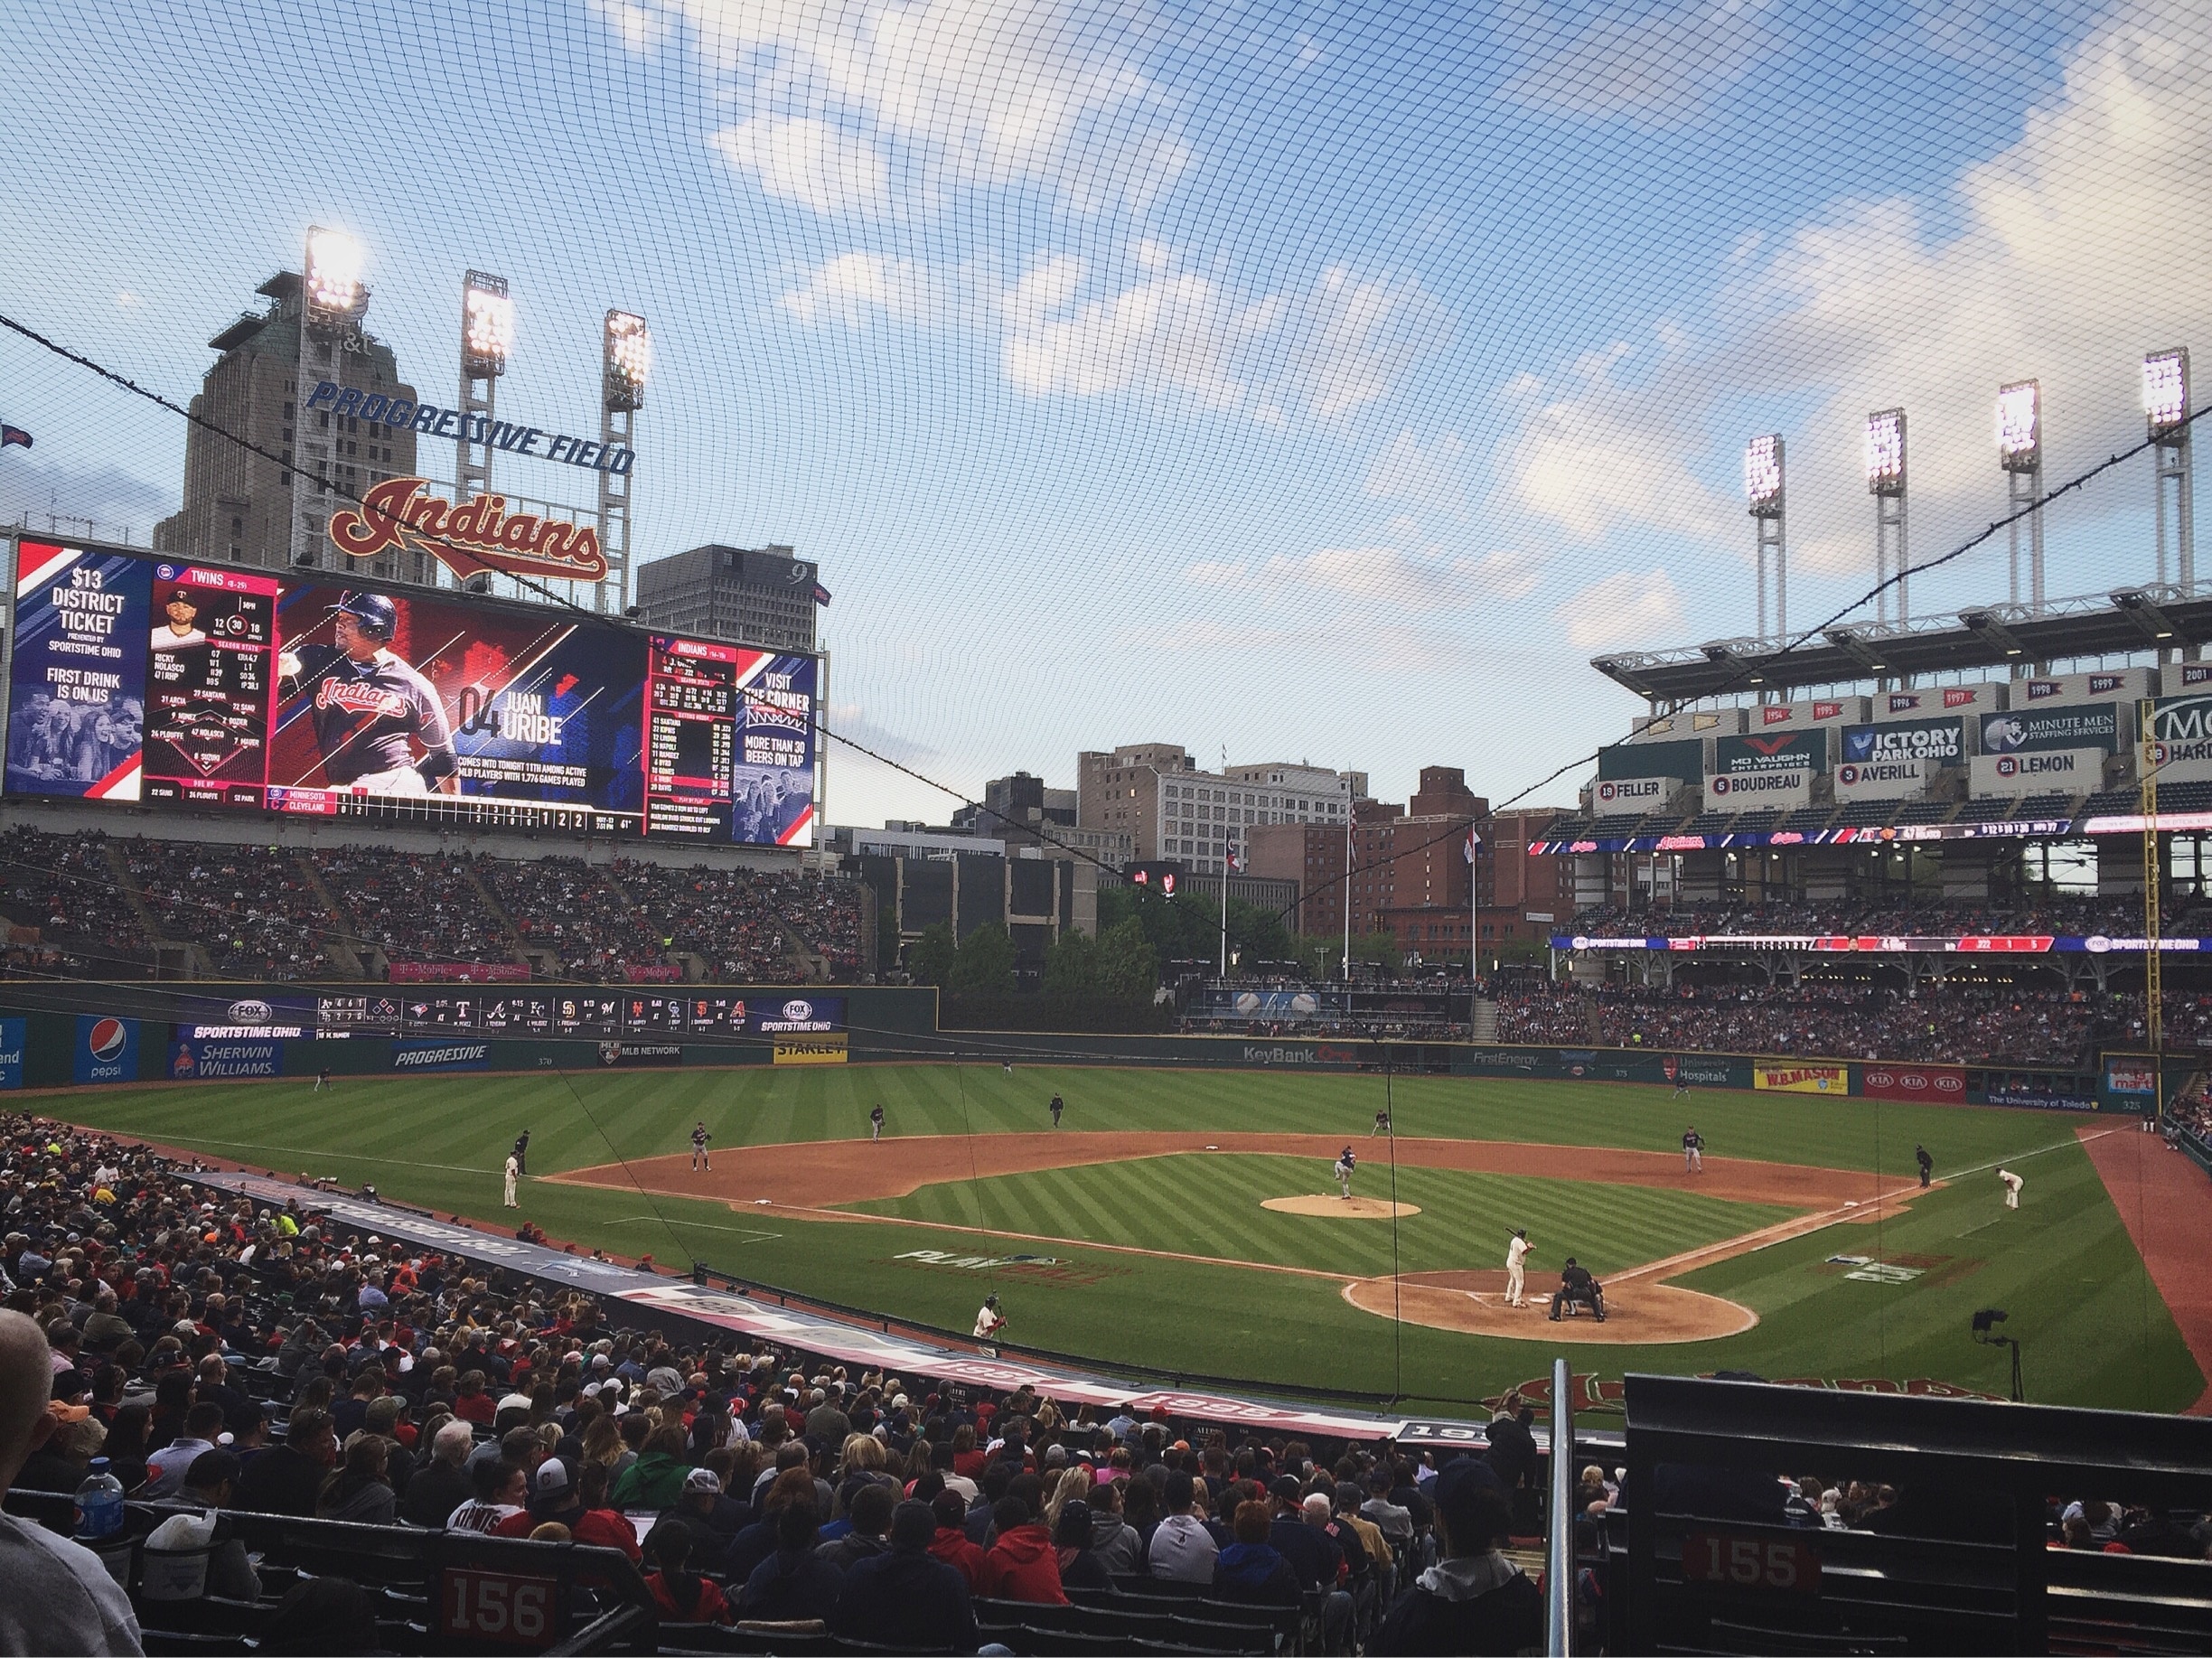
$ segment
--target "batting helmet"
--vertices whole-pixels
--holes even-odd
[[[345,592],[331,609],[332,615],[343,614],[351,618],[362,632],[380,641],[389,641],[396,632],[398,614],[393,601],[380,594],[362,592]]]

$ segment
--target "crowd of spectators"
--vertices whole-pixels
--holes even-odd
[[[1581,1045],[1592,1041],[1588,1006],[1576,987],[1539,981],[1495,988],[1495,1038],[1499,1043]]]
[[[651,915],[675,950],[697,954],[707,960],[709,977],[733,982],[788,979],[792,971],[781,905],[786,891],[808,885],[792,877],[745,869],[677,868],[643,861],[621,861],[615,867],[616,877],[646,914]]]
[[[202,944],[218,975],[263,980],[290,980],[324,977],[333,970],[322,946],[335,920],[295,852],[282,848],[136,838],[121,844],[130,876],[163,937]]]
[[[652,926],[607,870],[573,857],[551,856],[526,862],[483,859],[477,867],[513,923],[523,948],[551,951],[564,979],[623,982],[631,968],[665,966],[664,932]]]
[[[0,920],[26,935],[7,940],[12,971],[93,971],[98,964],[145,960],[150,942],[108,857],[108,839],[101,834],[56,835],[19,824],[0,834]]]
[[[1569,931],[1589,936],[1722,936],[1733,934],[1851,936],[2058,935],[2142,936],[2145,913],[2141,897],[2047,894],[2008,901],[1920,897],[1750,902],[1681,903],[1631,912],[1607,905],[1577,913]],[[2170,935],[2198,932],[2212,917],[2194,896],[2175,895],[2161,909],[2161,932]]]
[[[827,960],[832,978],[849,979],[857,976],[861,967],[863,913],[859,885],[856,882],[814,876],[786,879],[775,900],[780,911],[808,947]]]
[[[511,963],[517,961],[517,940],[486,904],[473,877],[473,858],[454,855],[417,854],[384,848],[351,845],[309,851],[326,888],[348,910],[352,937],[382,951],[389,962]]]
[[[1525,1647],[1540,1628],[1536,1591],[1498,1552],[1538,1485],[1533,1454],[1432,1464],[1379,1442],[1318,1443],[1237,1428],[1200,1429],[1156,1409],[1064,1408],[1026,1386],[1006,1395],[848,1368],[730,1338],[680,1340],[615,1327],[588,1296],[332,1228],[314,1210],[312,1188],[280,1208],[197,1186],[150,1151],[32,1116],[0,1115],[0,1384],[27,1369],[52,1401],[0,1421],[0,1489],[74,1493],[98,1457],[134,1499],[614,1547],[637,1561],[664,1620],[820,1619],[837,1635],[907,1650],[973,1651],[989,1632],[977,1611],[1016,1602],[1062,1607],[1142,1578],[1175,1579],[1223,1604],[1303,1609],[1332,1651],[1416,1652],[1478,1615]],[[103,1590],[85,1603],[107,1620],[66,1650],[130,1650],[129,1606]],[[261,1589],[245,1550],[219,1550],[210,1591],[250,1600]],[[1471,1608],[1459,1579],[1477,1578],[1505,1598]],[[96,1588],[106,1569],[88,1554],[75,1569]],[[0,1551],[30,1527],[0,1519]]]

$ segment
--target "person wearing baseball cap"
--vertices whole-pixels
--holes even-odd
[[[1517,1652],[1542,1646],[1546,1634],[1542,1592],[1499,1550],[1511,1533],[1510,1502],[1494,1473],[1477,1458],[1464,1456],[1445,1466],[1434,1485],[1437,1522],[1444,1559],[1420,1575],[1413,1590],[1393,1607],[1368,1647],[1370,1653],[1394,1654],[1447,1652]]]
[[[329,610],[334,645],[303,644],[281,651],[277,665],[280,695],[291,705],[305,699],[305,708],[323,757],[323,774],[331,783],[376,794],[417,796],[458,791],[458,769],[451,729],[438,689],[390,646],[402,620],[395,602],[380,593],[347,590]]]

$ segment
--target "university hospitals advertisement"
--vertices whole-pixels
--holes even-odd
[[[2160,784],[2212,781],[2212,695],[2192,695],[2159,699],[2154,710],[2154,758]]]
[[[816,659],[651,634],[575,611],[491,599],[461,600],[310,572],[282,575],[196,565],[125,549],[24,539],[16,543],[13,659],[4,780],[6,793],[139,801],[589,835],[656,834],[724,843],[797,846],[813,841]]]

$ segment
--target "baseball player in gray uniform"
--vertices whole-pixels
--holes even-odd
[[[375,794],[409,796],[458,792],[457,763],[450,728],[436,688],[420,672],[387,647],[398,623],[396,605],[381,594],[347,592],[331,610],[336,648],[316,646],[282,651],[278,664],[281,694],[287,698],[305,694],[312,698],[308,712],[323,756],[325,775],[333,786],[355,786]]]

